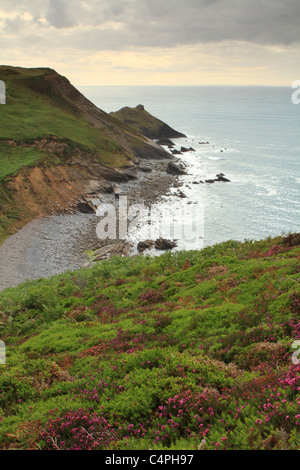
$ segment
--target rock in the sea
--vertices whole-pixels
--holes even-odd
[[[181,147],[180,151],[183,152],[195,151],[196,150],[191,147],[189,148],[184,147]]]
[[[180,190],[179,190],[174,194],[177,196],[181,198],[187,198],[187,196]]]
[[[166,170],[168,174],[179,175],[184,175],[187,173],[182,169],[184,168],[181,168],[172,162],[171,161],[168,165]]]
[[[170,149],[170,147],[174,147],[175,145],[170,139],[164,138],[162,138],[158,140],[157,143],[162,146],[168,146]]]
[[[158,250],[168,250],[173,248],[177,246],[176,242],[170,240],[164,239],[160,237],[160,238],[155,241],[155,248]]]
[[[215,179],[211,179],[205,180],[206,183],[223,182],[230,182],[230,180],[226,178],[225,177],[223,173],[219,173],[221,174],[217,174]]]
[[[180,155],[183,153],[176,149],[173,150],[171,150],[171,153],[175,155]]]
[[[217,180],[216,181],[226,182],[230,182],[230,180],[225,177],[224,174],[220,173],[221,174],[215,175],[217,176]]]
[[[152,240],[146,240],[138,243],[137,248],[140,253],[144,252],[144,251],[153,247],[154,245],[154,241]]]

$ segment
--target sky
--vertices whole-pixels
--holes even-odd
[[[0,0],[0,64],[27,67],[50,67],[68,78],[75,86],[128,85],[249,85],[291,86],[294,81],[300,79],[300,0]]]

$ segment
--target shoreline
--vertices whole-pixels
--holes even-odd
[[[27,224],[16,233],[5,240],[0,246],[0,291],[10,287],[14,287],[25,282],[41,278],[47,278],[70,270],[74,270],[91,265],[85,251],[99,249],[121,241],[112,239],[101,240],[97,237],[96,228],[100,218],[93,214],[86,214],[77,212],[66,214],[52,215],[35,219]],[[145,202],[146,206],[156,203],[165,195],[169,194],[172,187],[177,184],[177,176],[168,174],[166,170],[168,163],[177,159],[173,158],[169,160],[142,160],[140,166],[148,171],[139,170],[138,177],[127,182],[118,183],[121,195],[126,195],[130,204]],[[93,199],[106,203],[117,204],[118,200],[114,194],[102,194],[94,194]]]

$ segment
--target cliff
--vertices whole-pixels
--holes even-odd
[[[114,117],[134,130],[151,139],[175,138],[186,137],[185,135],[175,130],[168,125],[162,121],[153,116],[147,111],[145,109],[143,105],[138,105],[136,108],[125,107],[116,112],[109,113]]]
[[[80,93],[66,78],[49,68],[25,68],[6,66],[0,66],[0,79],[4,81],[6,86],[6,105],[0,105],[0,240],[36,217],[66,210],[74,203],[92,182],[96,182],[99,188],[104,180],[117,181],[128,179],[127,169],[137,166],[141,159],[159,159],[170,158],[170,154],[140,133],[101,110]]]

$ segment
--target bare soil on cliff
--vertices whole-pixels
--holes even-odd
[[[0,290],[15,286],[28,280],[49,277],[70,270],[75,270],[88,265],[87,250],[93,250],[110,244],[116,241],[111,239],[101,240],[97,237],[96,228],[99,218],[94,214],[87,214],[76,212],[72,209],[69,214],[59,214],[38,218],[30,222],[16,233],[4,241],[0,247]],[[121,195],[127,195],[129,204],[140,203],[151,204],[155,203],[164,195],[168,193],[177,180],[175,176],[166,173],[167,161],[147,160],[141,164],[142,169],[138,174],[138,178],[127,182],[117,183]],[[101,194],[94,194],[95,203],[112,203],[117,206],[118,200],[114,194]]]

